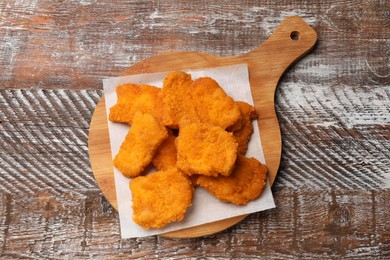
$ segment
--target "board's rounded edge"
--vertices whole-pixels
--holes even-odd
[[[201,237],[210,236],[230,228],[245,219],[249,214],[237,216],[227,219],[225,219],[192,227],[175,231],[159,234],[158,236],[166,238],[183,239],[196,238]]]
[[[99,100],[96,106],[93,114],[91,120],[88,136],[88,147],[89,159],[93,174],[96,181],[98,185],[104,196],[110,204],[116,211],[118,208],[116,196],[116,192],[113,193],[112,190],[116,191],[115,190],[114,172],[113,171],[111,159],[111,149],[108,142],[101,142],[101,136],[105,134],[108,138],[108,130],[106,114],[105,109],[105,100],[103,95]],[[102,157],[102,153],[104,153],[103,159]],[[109,161],[109,165],[105,164]],[[108,155],[106,154],[108,151]],[[106,173],[110,173],[107,175]]]

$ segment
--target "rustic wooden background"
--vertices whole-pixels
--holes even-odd
[[[88,0],[72,1],[4,0],[0,4],[0,258],[143,258],[209,257],[214,258],[293,258],[324,259],[328,258],[383,259],[390,257],[390,1],[331,1],[327,0],[257,1],[189,1],[107,1]],[[242,54],[255,48],[266,39],[284,18],[297,14],[318,31],[319,40],[315,49],[290,69],[282,78],[276,94],[276,109],[280,120],[283,142],[283,152],[279,174],[273,189],[277,209],[251,215],[234,227],[210,237],[178,240],[156,237],[120,240],[117,214],[102,195],[93,177],[88,158],[88,129],[94,108],[102,94],[102,78],[117,75],[130,66],[155,54],[176,50],[198,51],[224,56]]]

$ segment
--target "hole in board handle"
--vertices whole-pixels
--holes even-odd
[[[297,31],[293,31],[292,33],[291,31],[290,38],[295,41],[296,41],[300,39],[300,33]]]

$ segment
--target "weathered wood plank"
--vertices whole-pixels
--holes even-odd
[[[42,258],[53,257],[55,251],[61,254],[61,250],[57,251],[60,244],[65,244],[67,250],[82,252],[81,242],[84,240],[84,231],[83,222],[85,218],[84,204],[85,196],[70,193],[62,195],[65,197],[55,197],[48,193],[40,193],[33,197],[25,198],[16,200],[9,196],[9,205],[8,209],[10,212],[7,219],[8,223],[7,242],[3,249],[2,255],[5,257],[23,257]]]
[[[285,185],[291,187],[298,185],[323,189],[332,189],[336,187],[341,189],[372,188],[380,188],[389,185],[390,143],[390,98],[390,86],[353,87],[344,85],[339,88],[323,85],[293,84],[281,84],[278,90],[277,105],[283,140],[282,174],[287,178],[279,178],[275,185]]]
[[[340,83],[364,81],[365,82],[389,83],[389,57],[390,19],[387,11],[390,7],[388,1],[364,1],[362,6],[349,1],[320,1],[294,1],[262,2],[244,1],[217,1],[206,5],[202,2],[193,3],[169,1],[162,3],[117,1],[114,5],[109,1],[87,1],[83,2],[67,1],[58,2],[46,1],[17,1],[0,4],[1,21],[0,68],[3,72],[0,77],[2,88],[84,88],[101,89],[100,79],[109,76],[115,76],[135,63],[158,53],[176,50],[200,51],[223,56],[242,54],[255,48],[266,39],[285,17],[296,14],[303,18],[319,32],[320,41],[317,50],[312,57],[306,59],[293,75],[303,80],[308,77],[312,80],[319,76],[318,80],[331,76],[336,77]],[[360,72],[365,71],[370,74],[368,78]]]
[[[318,191],[314,192],[291,193],[288,188],[276,192],[277,209],[251,215],[239,224],[227,231],[204,238],[178,240],[154,237],[120,240],[117,214],[112,209],[99,192],[90,192],[83,194],[72,192],[64,193],[60,196],[46,192],[29,198],[8,196],[1,201],[6,204],[8,231],[2,234],[2,239],[7,243],[3,246],[2,257],[61,258],[65,256],[73,258],[86,259],[93,257],[112,258],[128,257],[133,258],[199,257],[206,256],[216,258],[230,256],[234,258],[249,258],[264,257],[274,259],[285,259],[296,258],[319,259],[339,257],[357,259],[364,259],[368,257],[390,258],[390,247],[388,243],[390,236],[390,221],[387,214],[390,204],[390,194],[386,193],[364,191],[339,193]],[[367,208],[374,209],[368,212]]]
[[[0,154],[2,159],[0,163],[0,189],[7,193],[23,193],[32,194],[49,189],[53,191],[96,189],[96,185],[89,165],[88,148],[87,144],[89,124],[92,114],[100,93],[95,91],[83,91],[79,92],[65,91],[30,91],[18,90],[12,91],[0,90],[0,108],[2,112],[0,116]]]
[[[6,196],[10,197],[10,195],[7,195],[1,192],[0,197],[0,238],[1,250],[3,253],[6,243],[7,243],[6,238],[8,235],[8,228],[9,211],[7,207],[8,206],[7,201],[10,199]]]

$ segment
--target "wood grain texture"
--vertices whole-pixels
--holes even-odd
[[[174,1],[155,2],[141,1],[119,1],[113,4],[109,1],[84,1],[80,3],[72,1],[55,2],[26,0],[21,2],[16,1],[2,2],[0,5],[2,17],[0,59],[2,74],[1,86],[8,88],[101,88],[101,77],[114,76],[135,63],[160,53],[176,50],[198,51],[223,56],[230,56],[242,54],[254,49],[266,39],[285,17],[292,15],[298,15],[319,30],[321,35],[320,47],[324,47],[320,57],[308,58],[307,61],[318,61],[310,66],[319,73],[325,68],[335,67],[343,78],[356,71],[358,63],[362,66],[368,65],[375,81],[385,81],[389,72],[388,55],[390,49],[388,44],[390,23],[388,15],[389,3],[385,1],[363,1],[361,6],[345,0],[335,4],[330,1],[298,1],[289,4],[285,1],[274,2],[232,1],[215,1],[209,5],[201,1],[190,8],[185,1],[178,3]]]
[[[248,1],[122,1],[40,1],[0,1],[0,192],[0,257],[4,259],[17,258],[161,258],[201,258],[207,256],[215,258],[320,259],[386,259],[390,257],[389,218],[390,120],[388,115],[390,111],[390,30],[389,1],[312,1]],[[279,83],[275,98],[276,110],[281,128],[283,147],[281,166],[273,188],[277,205],[275,210],[252,215],[228,230],[210,237],[179,240],[156,237],[122,240],[119,235],[118,216],[99,191],[89,166],[87,147],[89,123],[94,109],[101,95],[101,79],[117,75],[133,64],[157,54],[174,50],[203,52],[221,56],[236,56],[252,50],[264,42],[283,19],[297,14],[318,31],[319,40],[313,52],[288,70]]]
[[[89,162],[87,140],[90,119],[94,110],[90,110],[95,106],[100,94],[95,91],[82,91],[78,92],[66,91],[51,91],[41,90],[32,92],[27,90],[18,90],[12,91],[0,90],[0,108],[2,112],[0,116],[0,153],[1,157],[0,170],[0,189],[4,192],[11,194],[33,195],[37,192],[46,190],[59,193],[70,189],[77,190],[96,189],[96,185],[90,169]]]
[[[341,258],[345,259],[386,258],[390,255],[390,248],[388,244],[390,237],[388,228],[390,224],[386,209],[389,207],[389,194],[372,191],[347,192],[339,193],[319,191],[297,194],[286,190],[280,190],[276,195],[277,209],[251,215],[233,228],[212,236],[192,239],[172,239],[152,236],[145,238],[120,240],[118,217],[116,212],[98,191],[89,191],[82,195],[71,192],[58,196],[48,192],[36,194],[33,198],[21,197],[17,198],[7,195],[0,197],[0,209],[2,213],[2,223],[7,223],[7,229],[3,231],[6,235],[2,249],[2,255],[5,259],[22,257],[43,258],[75,258],[79,259],[100,258],[118,259],[123,257],[132,259],[143,258],[153,259],[164,258],[194,258],[207,256],[211,258],[248,258],[293,259],[297,258],[318,259]],[[367,212],[367,208],[373,209]]]

